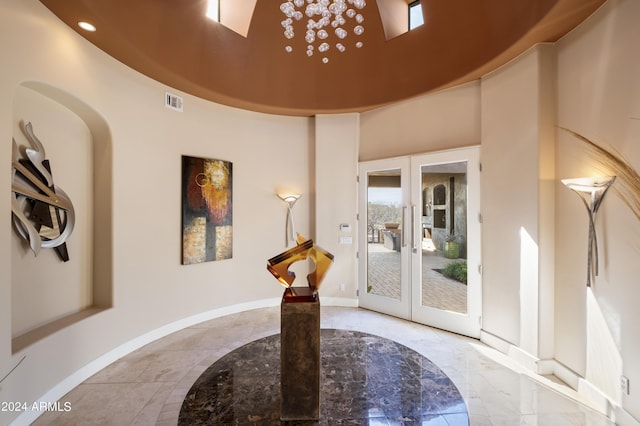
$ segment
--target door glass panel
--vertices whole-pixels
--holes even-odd
[[[464,314],[467,310],[467,271],[466,252],[467,230],[467,162],[462,162],[421,166],[421,206],[422,214],[420,224],[421,243],[418,248],[422,254],[421,287],[421,305]]]
[[[401,269],[402,225],[403,212],[402,203],[401,170],[395,169],[382,171],[368,172],[367,178],[367,293],[399,300],[401,296]]]

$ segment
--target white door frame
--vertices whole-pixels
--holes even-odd
[[[441,151],[408,157],[402,157],[364,162],[359,163],[359,242],[358,282],[359,306],[366,308],[476,338],[480,337],[482,309],[480,199],[480,146]],[[422,239],[422,227],[417,212],[422,201],[421,166],[450,163],[455,162],[467,162],[467,267],[468,274],[467,293],[467,313],[445,311],[421,305],[422,277],[422,252],[420,243]],[[402,190],[403,222],[402,228],[403,243],[400,250],[401,258],[401,295],[399,300],[367,293],[368,253],[367,206],[368,172],[400,169]]]
[[[479,146],[465,148],[436,152],[411,157],[411,183],[422,181],[421,166],[427,166],[451,163],[466,162],[467,209],[466,232],[467,292],[467,308],[465,313],[446,311],[431,307],[422,305],[422,249],[412,250],[411,262],[412,276],[412,299],[411,320],[475,338],[480,338],[482,302],[481,287],[481,235],[480,212],[480,171]],[[420,206],[422,199],[421,184],[414,184],[411,189],[412,195],[411,200],[413,205]],[[421,242],[421,227],[417,226],[413,229],[416,234],[413,240]]]
[[[408,184],[409,178],[409,157],[403,157],[383,160],[364,162],[359,164],[359,240],[358,285],[359,305],[362,307],[405,319],[410,319],[410,271],[409,267],[410,257],[410,248],[408,242],[411,237],[410,230],[407,225],[410,219],[408,210],[410,197]],[[402,207],[403,211],[401,225],[400,264],[400,300],[369,293],[367,288],[368,264],[368,239],[367,224],[368,180],[369,172],[393,170],[400,170],[402,197]]]

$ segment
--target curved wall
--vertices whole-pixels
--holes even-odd
[[[429,152],[474,145],[480,143],[480,83],[476,81],[459,86],[365,113],[361,116],[361,138],[359,160],[363,161]]]
[[[640,322],[638,277],[640,273],[639,254],[640,220],[637,205],[633,211],[625,202],[633,193],[636,200],[640,195],[637,189],[629,192],[629,182],[619,171],[603,163],[602,158],[592,154],[585,145],[567,132],[559,131],[557,142],[557,178],[619,174],[618,178],[602,203],[596,221],[599,249],[600,273],[591,289],[586,287],[586,256],[588,219],[580,200],[564,187],[557,190],[556,280],[556,359],[583,375],[586,381],[612,400],[617,414],[620,406],[636,419],[634,423],[620,416],[618,424],[640,424],[640,392],[631,386],[629,395],[621,392],[620,375],[626,376],[631,384],[640,382],[640,341],[636,324]],[[598,12],[558,43],[558,125],[581,134],[595,143],[623,158],[636,172],[640,171],[640,28],[640,1],[610,0]]]
[[[165,87],[129,69],[96,49],[52,16],[37,0],[6,0],[0,4],[0,57],[10,58],[0,70],[0,141],[0,162],[8,166],[11,156],[13,96],[24,81],[39,81],[72,95],[91,107],[109,123],[113,150],[113,308],[59,331],[17,353],[11,354],[12,325],[11,286],[13,231],[8,224],[0,229],[0,378],[24,357],[26,358],[0,386],[0,400],[33,401],[70,376],[86,374],[86,365],[114,349],[131,350],[128,342],[141,336],[149,340],[186,322],[203,319],[212,312],[223,313],[278,301],[280,289],[265,270],[265,260],[283,249],[284,205],[273,194],[279,187],[305,194],[296,205],[296,228],[311,235],[324,206],[315,205],[316,135],[334,137],[318,120],[266,115],[228,108],[185,95],[185,113],[176,113],[162,106]],[[637,243],[638,224],[616,197],[608,196],[599,219],[604,265],[595,293],[586,291],[582,281],[584,270],[584,212],[572,194],[563,194],[564,188],[556,185],[556,233],[555,312],[553,357],[635,417],[640,417],[637,391],[627,396],[612,391],[619,374],[605,358],[613,352],[632,384],[640,381],[640,348],[630,326],[640,321],[634,302],[637,298]],[[557,51],[557,122],[615,147],[638,169],[639,113],[637,27],[638,2],[611,0],[594,17],[556,45]],[[360,161],[475,144],[480,139],[482,114],[500,114],[495,125],[482,131],[483,156],[489,142],[496,150],[491,159],[494,164],[531,158],[513,152],[512,136],[497,138],[491,132],[513,129],[517,138],[518,127],[511,122],[521,117],[523,108],[513,111],[508,104],[487,111],[480,100],[489,96],[486,84],[473,83],[363,114],[345,118],[351,130],[358,127]],[[224,159],[234,163],[234,259],[190,266],[180,266],[180,158],[182,154]],[[497,307],[496,301],[485,305],[488,331],[525,351],[517,324],[521,319],[521,308],[516,302]],[[555,134],[558,179],[593,171],[580,148],[566,145],[567,134]],[[504,67],[508,72],[495,74],[485,81],[510,94],[504,85],[517,66],[538,68],[540,63],[527,56]],[[505,289],[518,299],[520,282],[484,281],[485,295],[503,297]],[[483,236],[486,243],[514,253],[521,249],[517,243],[505,243],[504,233]],[[483,191],[499,191],[505,179],[483,177]],[[10,173],[0,173],[0,185],[9,193]],[[5,225],[10,223],[10,205],[0,203]],[[338,296],[336,283],[328,283],[322,294]],[[0,423],[8,423],[17,413],[0,413]],[[509,223],[520,224],[524,216],[514,213]],[[540,207],[534,196],[527,200],[533,210]],[[519,106],[523,102],[514,93],[509,102]],[[508,327],[498,324],[497,317],[510,321]],[[535,91],[524,83],[517,87],[528,92]],[[321,225],[332,231],[333,222]]]
[[[186,95],[183,114],[164,107],[164,87],[107,56],[67,27],[36,0],[11,0],[0,3],[0,56],[6,59],[0,72],[0,132],[0,163],[10,166],[15,93],[32,89],[66,94],[89,106],[107,122],[112,143],[112,187],[98,189],[112,192],[112,205],[98,206],[111,210],[112,240],[100,238],[101,229],[95,228],[97,249],[111,246],[113,263],[97,273],[113,276],[113,307],[61,329],[12,354],[12,337],[41,322],[37,319],[31,324],[14,311],[11,301],[30,297],[17,286],[12,297],[13,260],[17,237],[11,227],[11,213],[8,196],[0,204],[4,225],[0,229],[0,378],[25,359],[0,385],[0,401],[36,401],[69,377],[87,374],[87,366],[98,358],[143,335],[153,339],[153,331],[175,325],[186,318],[205,319],[207,313],[249,308],[255,305],[278,302],[282,290],[266,270],[266,260],[284,249],[283,232],[286,207],[273,193],[281,187],[305,194],[296,205],[296,229],[310,236],[310,205],[313,191],[314,131],[311,119],[266,115],[225,107]],[[181,154],[221,159],[233,162],[234,239],[233,259],[188,266],[181,265]],[[86,291],[74,304],[50,315],[63,315],[88,302]],[[29,115],[39,107],[27,100],[20,105],[20,114]],[[8,195],[11,185],[9,173],[0,173],[0,185]],[[61,188],[71,184],[63,171],[53,171]],[[18,413],[1,412],[0,423],[8,424]],[[76,291],[63,280],[56,282],[67,293]],[[70,262],[80,262],[84,255],[72,252]],[[31,296],[43,299],[48,296],[35,288]],[[56,111],[64,116],[73,115],[60,105]],[[44,125],[32,119],[36,134]],[[74,137],[70,129],[62,137]],[[34,268],[44,264],[35,259]],[[87,123],[92,117],[81,117]]]
[[[537,372],[556,374],[622,425],[639,425],[640,393],[632,387],[628,395],[620,390],[620,375],[626,376],[631,384],[640,382],[640,341],[633,325],[640,321],[640,311],[634,305],[638,299],[638,239],[640,223],[619,194],[628,188],[619,178],[600,208],[597,221],[601,272],[592,288],[585,287],[588,219],[579,199],[559,182],[564,178],[615,174],[582,143],[557,127],[567,127],[623,157],[636,171],[640,170],[640,52],[637,47],[640,36],[640,2],[611,0],[558,43],[537,46],[489,75],[483,76],[480,84],[473,83],[362,114],[360,161],[423,152],[481,141],[483,238],[483,329],[487,342],[514,355],[521,362]],[[535,237],[535,244],[527,246],[527,235]]]
[[[61,186],[73,203],[77,216],[72,233],[67,241],[71,262],[61,262],[55,250],[43,249],[39,256],[34,255],[25,241],[12,237],[12,334],[20,335],[53,320],[93,305],[92,276],[93,208],[92,204],[93,184],[92,174],[93,164],[93,142],[88,128],[77,116],[61,105],[21,85],[16,91],[14,97],[14,118],[13,139],[19,147],[31,147],[22,130],[24,125],[31,123],[35,134],[43,144],[47,157],[50,161],[52,176],[56,185]]]
[[[39,82],[26,82],[15,90],[13,116],[13,139],[19,152],[26,148],[32,148],[24,132],[24,126],[31,122],[35,136],[42,142],[54,181],[71,199],[74,209],[73,231],[66,241],[66,248],[72,261],[62,262],[55,250],[45,249],[37,256],[31,251],[27,242],[18,238],[12,238],[11,310],[12,316],[12,352],[16,352],[58,330],[112,306],[113,295],[112,276],[112,216],[112,193],[111,140],[108,126],[99,115],[84,103],[64,92]],[[58,182],[64,182],[64,188]]]

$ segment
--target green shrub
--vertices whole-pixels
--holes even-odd
[[[442,271],[442,274],[447,277],[456,280],[465,284],[467,284],[467,265],[466,261],[464,262],[454,262],[446,265]]]

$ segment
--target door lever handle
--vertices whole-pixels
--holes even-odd
[[[401,223],[401,244],[402,248],[407,246],[406,240],[406,236],[405,235],[407,230],[405,226],[405,221],[407,209],[407,205],[403,206],[403,207]]]
[[[416,229],[415,229],[417,221],[416,214],[417,210],[415,205],[412,205],[411,227],[411,243],[413,252],[416,253],[418,249],[417,247],[416,240]]]

